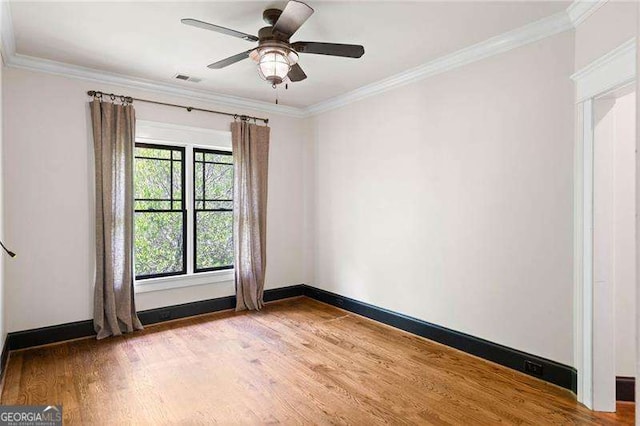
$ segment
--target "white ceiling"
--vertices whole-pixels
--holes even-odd
[[[11,9],[17,53],[112,72],[224,94],[271,102],[275,99],[274,90],[259,77],[252,61],[245,60],[222,70],[209,70],[207,64],[251,48],[254,44],[235,38],[182,25],[180,18],[191,17],[257,35],[258,29],[265,25],[261,18],[262,11],[269,6],[284,6],[286,2],[11,2]],[[309,106],[429,61],[446,54],[566,9],[568,2],[517,1],[513,2],[360,2],[309,1],[315,12],[291,40],[316,41],[363,44],[366,52],[362,59],[337,58],[318,55],[301,55],[300,64],[308,76],[307,80],[289,85],[289,91],[279,90],[280,103],[297,107]],[[178,72],[203,79],[201,83],[181,82],[172,78]]]

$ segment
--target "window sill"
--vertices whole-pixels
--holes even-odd
[[[228,269],[226,270],[204,272],[193,274],[173,276],[153,278],[134,281],[135,294],[141,293],[193,286],[204,285],[234,281],[234,269]]]

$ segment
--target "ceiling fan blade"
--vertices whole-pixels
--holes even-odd
[[[255,49],[251,49],[246,51],[208,65],[208,68],[215,69],[220,69],[245,59],[249,57],[250,52]]]
[[[258,37],[238,31],[231,29],[212,24],[202,21],[190,18],[186,18],[181,20],[183,24],[220,33],[231,36],[236,37],[249,41],[254,42],[259,40]]]
[[[296,64],[291,67],[289,72],[287,76],[291,82],[296,82],[301,81],[307,78],[307,76],[302,69],[299,64],[296,63]]]
[[[287,4],[284,10],[273,27],[273,32],[286,36],[287,38],[291,37],[314,12],[313,8],[302,2],[294,0],[290,0]]]
[[[355,58],[361,58],[364,54],[364,47],[360,45],[341,44],[316,42],[296,42],[291,44],[292,48],[299,53],[306,53]]]

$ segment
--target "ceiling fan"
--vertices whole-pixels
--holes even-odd
[[[314,12],[311,7],[300,1],[290,0],[283,10],[271,8],[263,11],[263,20],[270,25],[259,29],[258,37],[238,31],[190,18],[180,20],[184,24],[217,32],[246,40],[250,42],[258,42],[258,46],[246,51],[208,65],[212,69],[220,69],[250,57],[257,63],[260,76],[275,87],[285,81],[297,82],[306,79],[306,75],[298,63],[298,53],[306,53],[355,58],[360,58],[364,53],[364,46],[358,45],[300,41],[291,43],[290,38]]]

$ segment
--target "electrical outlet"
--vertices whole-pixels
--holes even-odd
[[[524,371],[532,375],[538,376],[542,376],[543,374],[543,366],[540,364],[528,360],[524,360]]]

